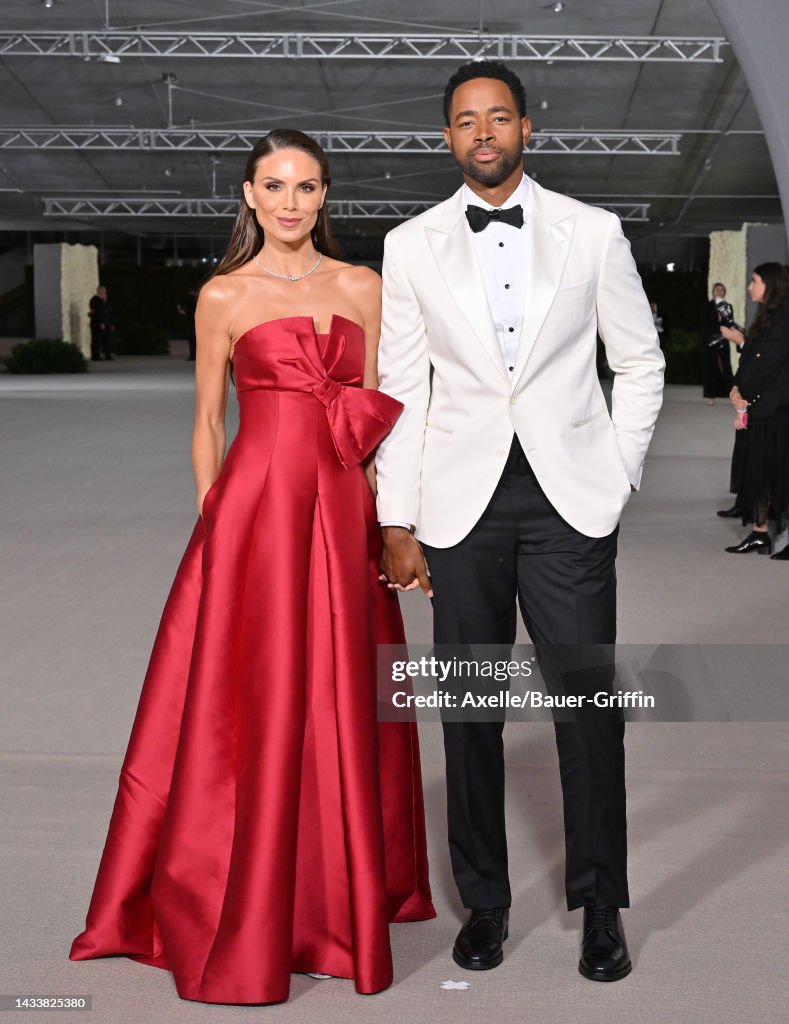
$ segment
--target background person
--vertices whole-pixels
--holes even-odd
[[[99,285],[94,296],[90,300],[89,313],[91,340],[91,361],[99,361],[103,358],[110,361],[114,358],[111,353],[111,335],[114,330],[113,311],[108,299],[107,288],[103,285]]]
[[[178,314],[183,318],[184,326],[187,335],[188,347],[188,355],[186,361],[196,361],[196,337],[195,318],[198,295],[198,289],[191,288],[182,296],[177,305]]]
[[[718,281],[713,286],[711,299],[703,305],[701,318],[700,341],[702,351],[703,389],[703,397],[707,398],[709,405],[714,405],[717,397],[728,397],[732,384],[732,369],[729,342],[721,331],[721,324],[733,326],[733,308],[726,300],[726,287]]]
[[[668,344],[670,337],[670,327],[668,317],[665,312],[653,299],[650,303],[654,326],[657,333],[661,350],[665,350]]]
[[[751,532],[739,544],[725,548],[730,553],[771,553],[772,545],[768,530],[769,520],[774,521],[778,534],[784,530],[789,520],[789,275],[782,264],[771,262],[756,266],[748,286],[749,295],[760,308],[744,336],[739,329],[722,326],[721,331],[728,340],[744,346],[730,398],[735,410],[735,429],[744,433],[736,468],[736,505],[741,511],[743,525],[751,525]],[[785,549],[774,558],[789,561],[789,550]]]

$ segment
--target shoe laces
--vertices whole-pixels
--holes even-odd
[[[589,912],[589,919],[588,923],[589,929],[596,928],[609,929],[615,927],[617,908],[613,906],[593,906],[588,908]]]
[[[474,914],[477,920],[484,919],[489,919],[497,921],[499,922],[506,908],[486,908],[479,910],[475,910]]]

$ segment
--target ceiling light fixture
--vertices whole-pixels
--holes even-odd
[[[97,61],[100,62],[112,64],[121,64],[121,58],[114,54],[110,53],[102,53],[97,57]]]
[[[561,0],[557,0],[557,2],[553,3],[553,10],[556,14],[561,13],[564,8],[565,4]]]
[[[42,0],[42,4],[45,9],[52,9],[56,0]]]

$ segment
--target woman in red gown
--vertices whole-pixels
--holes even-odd
[[[397,597],[378,582],[379,537],[369,471],[370,453],[395,422],[402,405],[375,389],[381,281],[373,271],[334,260],[327,210],[328,165],[322,149],[300,132],[278,129],[256,144],[246,164],[244,194],[227,253],[201,292],[197,310],[196,407],[193,456],[200,512],[165,606],[140,698],[86,923],[70,949],[73,961],[118,954],[171,971],[183,999],[222,1003],[269,1003],[288,999],[291,972],[318,973],[353,979],[361,993],[379,992],[393,981],[388,922],[432,919],[416,725],[376,722],[375,644],[405,642]],[[224,417],[231,365],[240,408],[240,428],[225,457]]]

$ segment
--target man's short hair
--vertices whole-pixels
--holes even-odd
[[[526,95],[524,87],[519,77],[502,62],[485,60],[473,62],[460,66],[450,78],[445,88],[443,102],[444,115],[446,124],[450,123],[449,114],[454,93],[457,88],[466,82],[480,78],[488,78],[501,81],[509,88],[517,109],[520,118],[526,117]]]

